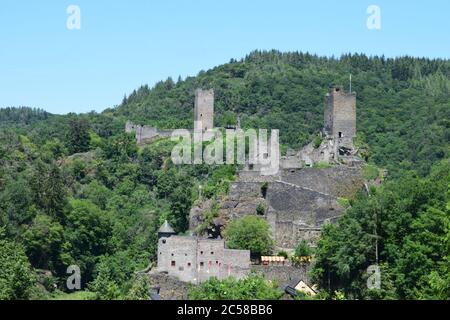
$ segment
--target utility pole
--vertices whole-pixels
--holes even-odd
[[[375,253],[376,263],[377,265],[379,264],[379,260],[378,243],[377,226],[377,209],[375,209],[375,213],[374,217],[375,221],[374,231],[375,237]]]
[[[349,91],[351,95],[352,91],[352,74],[350,74],[350,91]]]

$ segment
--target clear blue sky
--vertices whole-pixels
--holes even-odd
[[[262,0],[77,0],[42,0],[36,1],[0,0],[0,107],[15,106],[39,107],[54,113],[98,111],[119,104],[123,96],[143,84],[151,85],[170,76],[175,79],[180,75],[184,77],[246,55],[254,49],[270,49],[307,51],[323,55],[338,55],[349,52],[394,56],[405,55],[450,58],[450,0],[413,1],[399,0],[321,0],[315,1],[287,0],[270,1]],[[381,30],[369,30],[366,26],[367,16],[366,9],[373,3],[381,8]],[[68,30],[65,25],[68,17],[66,10],[73,3],[81,8],[81,30]]]

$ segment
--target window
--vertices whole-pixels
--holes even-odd
[[[175,261],[171,261],[171,266],[174,267],[176,266],[176,262]]]
[[[162,240],[162,243],[165,244],[166,244],[166,240]]]
[[[200,262],[200,267],[203,267],[204,266],[204,262]]]
[[[342,138],[343,136],[342,132],[339,132],[339,138]]]
[[[203,251],[201,251],[200,254],[203,255]]]
[[[211,255],[214,255],[214,253],[215,252],[211,251]]]
[[[188,267],[191,267],[191,263],[189,261],[187,264]]]

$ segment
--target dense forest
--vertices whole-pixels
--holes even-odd
[[[366,152],[368,163],[389,170],[385,184],[351,200],[351,205],[339,224],[325,229],[315,253],[316,259],[313,276],[323,290],[323,297],[333,298],[339,293],[348,298],[450,298],[450,220],[449,215],[450,61],[407,57],[398,58],[372,57],[358,54],[332,58],[302,53],[256,52],[239,61],[235,60],[186,79],[161,81],[153,87],[143,86],[125,97],[120,105],[100,113],[54,115],[32,108],[0,108],[0,299],[45,299],[64,296],[67,266],[77,265],[81,268],[82,284],[88,299],[135,299],[148,283],[135,282],[135,273],[154,261],[158,227],[167,218],[179,233],[187,231],[189,210],[198,197],[199,184],[204,186],[205,196],[211,198],[225,193],[235,175],[236,167],[175,166],[170,162],[171,142],[163,139],[146,146],[137,146],[133,135],[124,134],[125,121],[130,120],[163,128],[192,128],[194,92],[196,88],[214,88],[216,95],[216,126],[234,125],[239,117],[243,128],[279,128],[283,150],[299,148],[313,139],[323,126],[323,98],[330,84],[348,85],[352,74],[352,89],[357,92],[358,146]],[[385,284],[377,293],[364,291],[364,270],[372,263],[379,263],[384,270]],[[191,296],[213,298],[196,289]],[[272,288],[266,288],[269,297],[279,296]],[[239,289],[239,284],[230,280],[229,285]]]

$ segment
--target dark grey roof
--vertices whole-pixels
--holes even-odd
[[[159,228],[158,232],[161,233],[175,233],[174,229],[171,226],[167,220],[163,223],[163,225]]]

